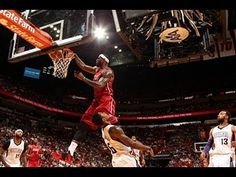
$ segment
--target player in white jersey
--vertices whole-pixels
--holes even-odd
[[[233,163],[233,153],[232,142],[233,136],[236,136],[236,126],[229,124],[229,120],[231,116],[231,114],[227,111],[222,111],[218,114],[217,119],[219,124],[215,127],[210,130],[208,142],[201,154],[199,159],[203,160],[209,152],[214,142],[214,147],[212,151],[211,157],[211,161],[210,166],[213,167],[231,167]]]
[[[14,137],[3,144],[0,154],[0,159],[6,168],[7,167],[18,167],[25,166],[26,164],[26,157],[27,143],[22,139],[23,133],[24,132],[20,129],[17,129],[15,132]]]
[[[138,149],[134,149],[133,147],[132,152],[132,153],[135,157],[138,162],[138,163],[140,167],[144,167],[145,165],[145,159],[143,151],[142,151]],[[132,136],[131,139],[134,141],[138,141],[136,138],[136,136]]]
[[[214,154],[214,147],[211,147],[211,148],[208,154],[209,154],[208,157],[209,155],[208,160],[208,167],[215,167],[213,165],[215,164],[212,163],[212,159],[215,159],[213,158]]]
[[[97,125],[101,125],[102,135],[102,136],[107,147],[110,151],[112,156],[112,166],[115,167],[139,167],[138,163],[134,155],[132,155],[132,148],[141,150],[148,153],[150,156],[154,156],[153,149],[149,146],[145,145],[140,142],[134,141],[126,135],[125,134],[123,130],[118,126],[114,125],[111,125],[109,119],[109,115],[104,112],[99,112],[94,114],[93,119],[92,121]]]

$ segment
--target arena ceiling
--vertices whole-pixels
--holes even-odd
[[[210,9],[198,10],[116,10],[118,23],[115,22],[112,10],[95,10],[95,19],[96,25],[106,27],[106,31],[109,38],[103,41],[96,40],[92,43],[72,48],[85,62],[87,64],[94,65],[96,57],[101,53],[106,54],[110,59],[111,63],[111,67],[127,66],[133,64],[138,67],[145,66],[145,70],[152,70],[153,64],[157,66],[159,62],[168,61],[180,61],[184,63],[188,62],[188,56],[196,56],[200,58],[200,55],[205,54],[211,54],[212,50],[212,46],[208,39],[212,38],[226,40],[229,34],[227,34],[227,29],[235,28],[235,15],[233,10],[222,10]],[[0,32],[1,39],[0,41],[1,71],[14,75],[17,77],[22,77],[25,67],[32,67],[50,73],[49,75],[45,74],[45,77],[52,78],[50,74],[53,64],[49,57],[45,55],[21,62],[12,64],[7,62],[10,42],[12,38],[13,33],[1,26],[0,27],[1,31]],[[166,28],[170,28],[177,27],[175,26],[189,29],[189,35],[183,40],[172,42],[167,42],[160,37],[160,34],[164,32]],[[68,79],[75,80],[73,76],[73,72],[78,69],[74,61],[72,61],[69,68],[68,75]],[[76,88],[78,84],[74,84]],[[54,85],[49,83],[48,85]]]
[[[94,13],[96,26],[104,27],[107,39],[103,40],[96,40],[89,44],[71,48],[75,51],[82,57],[86,59],[89,63],[93,64],[98,54],[105,53],[111,60],[111,66],[115,66],[120,65],[138,62],[154,65],[160,61],[165,61],[178,59],[183,60],[191,56],[199,57],[206,54],[210,55],[214,50],[212,45],[212,41],[221,39],[226,41],[229,36],[227,33],[228,29],[231,29],[235,27],[235,20],[234,10],[224,10],[208,9],[200,10],[196,9],[192,10],[187,9],[185,10],[180,9],[176,10],[160,10],[95,10]],[[6,30],[1,31],[3,38],[1,41],[5,46],[9,46],[10,38],[8,38],[11,32],[7,36],[3,34]],[[172,28],[172,33],[167,31]],[[9,47],[5,52],[9,51]]]

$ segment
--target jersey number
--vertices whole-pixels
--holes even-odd
[[[228,138],[222,138],[221,140],[221,144],[224,145],[228,145]]]
[[[19,158],[20,154],[16,154],[15,158]]]
[[[108,149],[112,152],[110,153],[114,153],[113,154],[117,152],[115,148],[113,147],[108,143],[107,144]]]

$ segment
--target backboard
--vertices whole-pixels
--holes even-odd
[[[51,35],[54,44],[50,47],[45,49],[40,49],[35,47],[20,37],[15,33],[14,34],[11,43],[9,51],[8,62],[13,63],[18,62],[32,58],[42,55],[44,55],[51,50],[64,47],[72,47],[80,45],[89,42],[93,40],[91,33],[92,27],[93,29],[94,19],[93,10],[26,10],[21,13],[22,17],[28,20],[34,25],[39,28]]]

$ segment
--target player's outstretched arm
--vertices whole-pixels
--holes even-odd
[[[200,160],[203,161],[206,157],[207,159],[207,155],[210,150],[211,146],[212,148],[213,142],[212,129],[211,129],[209,133],[209,136],[208,141],[204,148],[205,149],[201,152],[200,156]]]
[[[144,167],[146,163],[144,155],[144,153],[141,149],[139,153],[140,153],[140,163],[142,167]]]
[[[114,139],[120,141],[125,144],[125,145],[135,149],[138,149],[146,152],[150,154],[150,156],[154,156],[154,154],[153,149],[149,146],[145,145],[142,143],[137,141],[133,141],[132,139],[125,135],[124,131],[119,127],[117,126],[115,126],[110,128],[109,133],[112,139]]]
[[[232,126],[232,131],[234,135],[235,138],[236,136],[236,126]],[[236,141],[232,141],[231,145],[232,143],[232,147],[236,147]]]
[[[97,67],[95,66],[90,66],[85,64],[76,53],[75,55],[75,59],[76,63],[82,70],[92,74],[95,74],[96,70]]]
[[[94,81],[87,78],[80,72],[74,72],[74,76],[78,79],[83,81],[89,85],[94,88],[101,88],[105,87],[106,84],[110,79],[113,75],[113,73],[112,72],[108,72],[101,77],[98,81]]]

